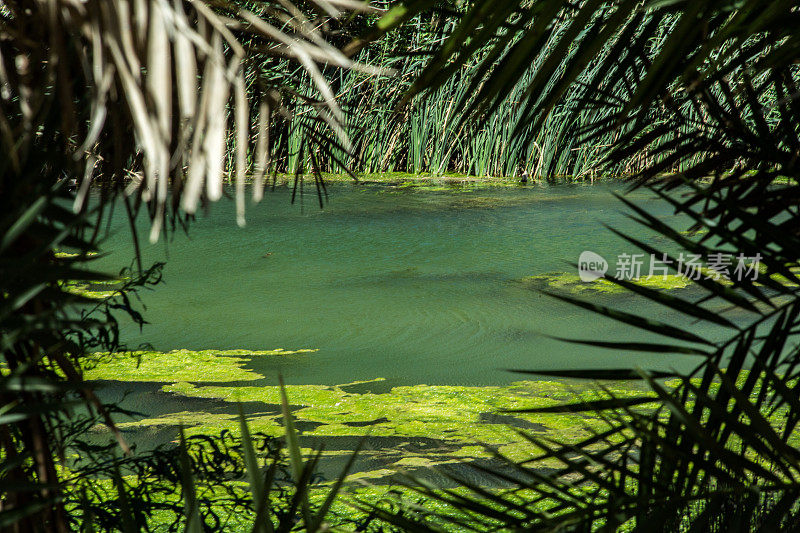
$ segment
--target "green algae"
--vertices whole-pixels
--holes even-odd
[[[530,445],[523,437],[504,424],[485,422],[485,415],[499,411],[550,406],[579,398],[596,399],[598,393],[588,385],[582,385],[550,381],[525,381],[501,387],[434,386],[422,385],[394,387],[387,394],[349,393],[340,386],[290,385],[286,387],[298,423],[311,423],[314,427],[303,432],[303,437],[358,437],[404,439],[433,439],[442,444],[429,450],[414,450],[400,454],[394,463],[395,467],[408,467],[421,458],[439,464],[457,459],[489,458],[491,454],[480,445],[489,445],[514,459],[526,459],[531,455]],[[538,414],[513,413],[503,417],[521,429],[574,442],[589,435],[592,428],[598,427],[599,420],[579,414]],[[183,382],[163,386],[162,391],[198,398],[220,399],[231,402],[261,402],[268,405],[280,403],[280,390],[273,386],[198,386]],[[186,431],[190,434],[214,433],[224,429],[236,432],[237,420],[220,418],[212,421],[198,420]],[[247,418],[255,430],[276,436],[283,432],[279,415],[262,415]],[[616,386],[612,391],[621,396],[640,394],[636,389]],[[173,417],[145,420],[146,424],[169,424]]]
[[[58,282],[61,288],[67,292],[90,299],[100,301],[105,300],[120,293],[118,289],[129,277],[121,277],[108,281],[82,281],[80,282],[67,280]]]
[[[524,286],[535,289],[544,289],[573,294],[622,294],[630,292],[623,287],[605,278],[601,278],[588,282],[583,282],[577,274],[562,272],[552,272],[543,274],[528,276],[519,280]],[[684,275],[676,274],[667,275],[643,276],[630,281],[642,287],[660,290],[669,290],[689,288],[694,282]],[[719,285],[730,286],[734,284],[731,280],[719,276],[714,272],[704,267],[700,269],[700,274],[715,281]],[[772,273],[770,278],[786,287],[796,287],[797,283],[780,274]],[[800,276],[800,267],[792,266],[789,270],[796,276]],[[766,274],[766,268],[762,263],[759,267],[759,273],[762,275]],[[753,283],[757,286],[763,286],[757,281]]]
[[[520,280],[522,284],[531,288],[542,289],[550,289],[574,294],[585,293],[620,294],[630,292],[623,287],[606,279],[602,278],[589,282],[583,282],[577,274],[557,272],[524,277]],[[691,286],[693,281],[682,275],[670,274],[638,278],[630,281],[640,286],[653,289],[664,290],[682,289]]]
[[[186,381],[203,382],[224,382],[247,381],[261,379],[262,375],[242,367],[252,358],[261,357],[279,357],[311,353],[317,351],[310,349],[288,350],[276,349],[259,351],[241,350],[203,350],[199,351],[175,350],[169,352],[141,351],[113,354],[105,352],[97,352],[87,359],[84,371],[84,378],[90,380],[116,380],[127,381],[170,382]]]
[[[395,188],[404,189],[410,188],[431,191],[449,191],[456,192],[467,189],[517,186],[520,178],[512,177],[478,176],[455,173],[440,174],[428,173],[388,172],[378,173],[355,173],[355,180],[350,174],[321,173],[324,182],[333,183],[343,182],[348,183],[381,184]],[[275,181],[279,185],[289,185],[294,183],[295,176],[291,174],[278,174]]]
[[[136,428],[144,426],[158,427],[161,426],[190,426],[200,424],[210,426],[216,426],[228,423],[232,421],[238,421],[238,416],[233,414],[199,412],[195,411],[182,411],[151,418],[145,418],[135,422],[122,422],[116,424],[119,429]]]
[[[93,300],[101,301],[120,294],[121,290],[126,282],[130,281],[130,276],[120,275],[104,280],[84,280],[80,281],[66,280],[61,280],[58,282],[60,287],[67,292]],[[83,257],[82,254],[62,252],[56,252],[55,257],[62,259],[67,259]],[[99,255],[93,252],[91,252],[84,257],[90,258]]]
[[[515,431],[498,423],[487,423],[483,414],[507,411],[497,418],[511,417],[520,421],[538,425],[538,429],[520,428],[538,435],[569,443],[589,436],[592,431],[607,427],[597,418],[575,414],[528,414],[507,412],[516,409],[551,406],[580,399],[590,400],[602,397],[593,383],[566,381],[523,381],[504,386],[483,387],[415,385],[394,387],[387,393],[353,393],[346,389],[372,381],[368,380],[332,386],[316,385],[288,385],[286,389],[298,426],[302,428],[304,423],[316,426],[302,431],[300,441],[305,457],[313,453],[308,441],[313,438],[361,437],[369,439],[360,456],[367,457],[372,467],[350,474],[342,498],[334,504],[334,514],[346,521],[363,519],[363,513],[348,505],[353,499],[372,502],[417,496],[393,482],[398,471],[422,477],[435,467],[468,463],[476,459],[491,459],[491,453],[481,443],[498,450],[513,460],[522,461],[536,455],[532,445]],[[171,383],[166,379],[162,391],[189,397],[222,399],[231,403],[234,413],[236,401],[259,402],[272,406],[280,402],[280,389],[274,386],[256,386],[198,385],[196,379]],[[187,427],[187,434],[217,434],[224,428],[238,435],[238,415],[183,411],[121,424],[120,429],[131,431],[146,427]],[[253,414],[247,417],[251,431],[276,436],[284,435],[285,428],[276,410],[274,414]],[[642,389],[628,383],[605,383],[616,396],[642,395]],[[226,352],[214,352],[227,364],[236,366],[252,351],[234,350]],[[378,448],[373,444],[383,438],[392,438],[402,441],[392,449]],[[327,493],[329,483],[313,488],[311,501],[323,500]],[[350,450],[324,451],[323,458],[346,457]],[[404,445],[414,443],[416,437],[431,439],[427,449]],[[536,467],[558,467],[561,463],[552,460],[538,462]],[[428,506],[440,503],[414,500],[414,504]],[[680,383],[674,379],[664,383],[670,388]],[[355,422],[373,422],[362,426],[351,426]],[[737,382],[741,383],[746,375],[739,375]]]
[[[795,282],[782,274],[776,273],[769,274],[770,279],[779,283],[785,287],[791,288],[799,285]],[[792,276],[800,277],[800,266],[794,265],[786,265]],[[767,268],[765,264],[761,263],[758,267],[759,276],[764,276],[767,272]],[[755,283],[755,285],[761,285],[763,284]]]
[[[69,259],[87,257],[85,258],[90,258],[99,256],[99,252],[95,252],[79,253],[75,252],[55,251],[54,254],[55,257],[61,259]]]
[[[361,454],[377,461],[368,472],[355,473],[353,479],[379,479],[398,469],[423,469],[452,462],[491,458],[490,447],[516,460],[529,459],[533,452],[530,443],[513,428],[574,443],[590,434],[602,424],[598,419],[582,414],[537,414],[512,412],[516,410],[551,406],[580,399],[591,400],[603,397],[592,384],[574,381],[523,381],[504,386],[460,386],[426,385],[398,386],[382,393],[350,391],[375,379],[337,385],[287,385],[286,390],[304,449],[310,453],[314,443],[341,442],[348,449],[353,449],[360,438],[367,438],[373,445]],[[196,410],[184,410],[122,423],[120,427],[130,433],[149,428],[184,427],[187,435],[218,434],[224,430],[239,434],[238,403],[247,402],[254,410],[246,417],[251,431],[278,437],[284,436],[279,387],[256,384],[263,376],[245,366],[251,358],[295,356],[314,350],[274,350],[258,351],[236,350],[176,350],[171,352],[136,352],[132,354],[95,354],[85,373],[86,378],[132,382],[161,382],[161,393],[196,399],[229,402],[230,409],[212,413]],[[609,385],[617,396],[641,395],[643,391],[627,383]],[[325,452],[325,457],[343,455],[342,448]]]
[[[120,292],[119,291],[113,290],[100,290],[88,284],[80,283],[67,282],[62,283],[62,287],[65,291],[75,295],[94,300],[102,301],[112,297]]]
[[[700,236],[708,234],[709,230],[706,228],[699,228],[695,229],[691,229],[685,230],[679,232],[681,235],[691,237]]]
[[[382,184],[394,186],[421,187],[425,188],[429,184],[434,187],[454,187],[465,186],[482,188],[489,187],[500,187],[517,186],[521,184],[521,176],[499,176],[473,175],[455,172],[438,173],[426,172],[417,173],[397,171],[386,171],[384,172],[357,172],[352,175],[347,173],[321,173],[322,179],[327,183],[355,183]],[[608,176],[600,176],[591,178],[567,175],[551,176],[548,182],[591,185],[604,182],[619,181],[622,177]],[[293,186],[296,176],[292,173],[277,173],[269,177],[277,186]],[[314,180],[313,174],[300,174],[301,179]],[[254,179],[249,175],[244,182],[251,185]],[[535,184],[540,180],[532,179],[528,184]]]

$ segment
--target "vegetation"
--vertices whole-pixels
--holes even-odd
[[[170,449],[132,455],[113,419],[119,408],[101,403],[81,373],[89,350],[119,351],[115,313],[145,323],[134,294],[159,282],[160,266],[138,267],[120,281],[90,268],[109,208],[118,197],[131,218],[144,207],[152,218],[151,239],[190,218],[200,204],[221,198],[224,169],[232,168],[240,224],[244,222],[244,179],[252,162],[255,199],[260,198],[268,169],[301,175],[309,167],[323,201],[322,169],[337,171],[357,160],[363,170],[510,175],[524,168],[533,177],[583,173],[589,162],[598,173],[628,173],[633,187],[646,187],[695,223],[695,233],[684,234],[622,197],[636,220],[680,250],[706,258],[715,253],[744,253],[762,266],[758,280],[700,278],[686,294],[610,278],[612,283],[687,317],[683,324],[666,323],[561,294],[557,297],[666,339],[658,343],[575,341],[615,350],[694,355],[699,363],[690,374],[649,371],[636,366],[602,370],[530,371],[551,376],[613,380],[641,379],[651,390],[635,394],[606,387],[590,398],[529,406],[513,402],[517,389],[495,391],[521,421],[555,413],[598,418],[573,440],[520,430],[521,439],[539,452],[533,459],[489,451],[501,468],[473,464],[495,486],[442,469],[452,489],[419,478],[408,482],[427,503],[423,506],[382,506],[363,500],[355,504],[373,523],[408,531],[524,529],[573,530],[778,530],[796,527],[800,498],[796,426],[800,418],[798,396],[798,227],[797,212],[799,135],[797,9],[793,2],[717,1],[637,2],[479,0],[456,9],[419,2],[387,5],[387,11],[346,2],[360,14],[344,17],[335,1],[316,0],[299,8],[289,3],[117,2],[50,0],[28,3],[0,1],[0,324],[3,364],[0,371],[0,528],[21,531],[84,529],[151,529],[155,520],[191,531],[223,527],[216,506],[225,506],[227,517],[245,510],[254,531],[322,530],[353,459],[348,459],[337,481],[315,498],[310,488],[321,454],[304,461],[293,416],[340,435],[343,430],[318,403],[346,402],[348,422],[374,422],[378,429],[411,431],[417,418],[428,416],[440,431],[472,422],[487,398],[467,389],[394,390],[383,399],[395,425],[363,419],[372,396],[331,388],[288,388],[303,407],[294,414],[285,388],[240,388],[241,394],[280,406],[285,445],[251,435],[244,414],[237,420],[240,439],[183,437]],[[230,388],[176,380],[170,389],[188,396],[226,397]],[[217,376],[250,377],[232,355],[202,354],[201,361],[230,364]],[[72,288],[96,282],[122,284],[98,303]],[[103,422],[118,439],[113,448],[87,442],[88,429]],[[477,407],[446,423],[438,407],[464,398]],[[719,326],[729,335],[711,340],[693,330],[692,320]],[[401,71],[402,84],[377,80],[386,65]],[[622,235],[646,254],[663,254],[645,240]],[[236,422],[218,417],[199,424],[217,428]],[[721,303],[738,313],[736,322],[718,308]],[[681,263],[667,254],[677,275]]]
[[[549,274],[541,274],[525,277],[520,281],[525,285],[537,290],[552,290],[570,294],[591,293],[614,294],[623,294],[628,292],[625,287],[610,280],[602,278],[589,282],[583,282],[577,274],[563,273],[551,273]],[[665,290],[686,288],[692,286],[692,280],[683,275],[675,274],[670,274],[663,276],[659,275],[650,277],[644,276],[631,282],[640,287]]]
[[[83,359],[84,378],[89,380],[108,379],[131,381],[185,381],[224,382],[245,381],[259,379],[260,375],[241,367],[252,357],[280,357],[311,353],[317,350],[311,349],[288,350],[276,349],[259,351],[241,350],[206,350],[202,351],[176,350],[168,352],[142,351],[134,351],[124,354],[101,352],[95,352]]]
[[[335,385],[286,385],[285,390],[291,402],[293,416],[305,448],[314,443],[326,443],[334,449],[323,453],[322,458],[342,455],[342,448],[353,450],[360,437],[367,437],[371,450],[362,451],[359,461],[383,466],[352,475],[360,479],[392,477],[394,468],[453,463],[457,460],[473,460],[492,457],[481,445],[493,446],[516,458],[526,458],[528,451],[527,440],[505,427],[535,428],[537,434],[576,440],[586,436],[589,428],[601,422],[581,415],[502,415],[500,411],[554,405],[578,398],[597,399],[597,391],[581,382],[527,381],[500,387],[434,386],[424,385],[394,387],[384,392],[369,391],[370,387],[380,386],[381,380]],[[244,350],[224,351],[180,351],[169,352],[137,352],[126,358],[98,354],[83,375],[88,380],[159,383],[161,392],[197,399],[221,399],[234,405],[238,402],[251,407],[245,418],[252,430],[275,437],[284,435],[280,411],[281,388],[263,383],[267,377],[241,367],[247,358],[292,356],[314,350],[249,352]],[[167,413],[156,417],[138,416],[139,420],[118,423],[118,428],[135,439],[137,431],[183,427],[187,435],[216,435],[225,430],[237,432],[239,418],[229,410],[222,413],[199,410]],[[637,396],[642,390],[619,384],[608,383],[617,395]],[[203,409],[203,402],[197,402],[197,409]]]
[[[341,13],[326,2],[317,3],[322,26],[304,21],[287,2],[259,16],[234,4],[217,2],[213,11],[206,3],[69,1],[51,0],[37,2],[0,1],[0,193],[0,324],[3,364],[0,379],[0,468],[3,492],[0,508],[0,528],[21,531],[64,531],[72,527],[92,527],[89,516],[104,512],[105,497],[84,497],[72,489],[83,486],[91,495],[94,480],[108,476],[119,481],[121,467],[148,464],[147,458],[134,458],[113,422],[114,405],[104,406],[81,376],[81,361],[88,350],[120,350],[115,314],[126,313],[141,325],[145,321],[136,305],[135,291],[159,282],[160,265],[146,269],[139,262],[125,286],[98,304],[70,288],[98,281],[113,283],[115,279],[90,268],[110,208],[118,198],[131,220],[144,207],[153,221],[150,239],[188,219],[200,204],[221,197],[229,132],[235,140],[233,158],[239,196],[239,221],[243,224],[245,168],[252,111],[257,133],[254,149],[255,196],[259,198],[269,158],[268,128],[272,114],[290,116],[286,61],[310,71],[318,99],[303,98],[308,121],[327,123],[334,133],[320,147],[345,146],[349,142],[341,127],[344,116],[314,61],[361,69],[323,39]],[[100,523],[130,530],[144,526],[136,517],[161,505],[148,499],[148,485],[128,498],[119,482],[117,519]],[[100,420],[111,426],[125,459],[98,452],[85,439],[85,429]],[[75,452],[88,461],[68,475],[62,472],[63,459]],[[261,73],[247,51],[270,55],[274,66]],[[71,511],[78,497],[85,498],[83,521]],[[227,104],[231,105],[233,128],[228,128]],[[294,26],[282,24],[294,12]],[[188,499],[187,518],[195,524]],[[77,193],[67,191],[72,180]]]
[[[635,187],[644,186],[694,221],[697,233],[687,237],[623,197],[636,220],[683,251],[701,255],[737,252],[760,258],[763,270],[758,279],[732,279],[730,283],[702,277],[697,283],[698,296],[682,297],[621,280],[611,282],[696,321],[719,325],[730,333],[719,341],[695,334],[689,323],[674,325],[562,296],[601,315],[665,337],[665,343],[575,341],[618,350],[644,350],[662,354],[695,352],[699,363],[693,373],[678,375],[679,385],[671,391],[658,380],[665,374],[631,366],[609,370],[566,370],[539,374],[603,379],[642,377],[663,402],[655,411],[634,407],[638,400],[610,394],[604,405],[576,403],[559,407],[566,412],[593,412],[605,419],[606,427],[577,445],[527,434],[531,444],[540,450],[539,460],[558,460],[563,465],[557,472],[538,472],[536,460],[515,464],[515,474],[497,474],[515,485],[509,492],[490,493],[464,479],[472,497],[420,484],[418,491],[470,513],[470,519],[450,518],[457,527],[566,530],[781,530],[794,527],[799,509],[796,466],[797,354],[793,339],[797,325],[795,210],[797,134],[800,118],[796,104],[798,40],[783,25],[798,16],[793,6],[773,4],[768,12],[751,2],[585,3],[536,2],[529,4],[511,2],[477,2],[425,69],[412,93],[441,86],[452,71],[470,59],[476,43],[492,42],[494,54],[477,71],[466,104],[468,117],[493,112],[532,63],[537,66],[527,85],[518,134],[531,124],[535,132],[567,94],[581,103],[580,112],[595,112],[595,119],[583,122],[573,113],[576,134],[586,141],[613,132],[618,135],[603,161],[618,165],[634,154],[648,152],[648,160],[632,178]],[[716,301],[750,318],[734,322],[713,308]],[[660,258],[662,252],[641,239],[622,235],[633,245]],[[675,272],[680,266],[675,255],[668,255]],[[563,20],[569,21],[560,35],[555,31]],[[440,529],[423,523],[417,530]],[[512,32],[502,26],[518,21]]]

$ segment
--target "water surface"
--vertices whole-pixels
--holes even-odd
[[[142,333],[130,324],[123,324],[123,337],[131,347],[147,342],[157,349],[233,349],[314,348],[320,350],[309,355],[253,360],[252,367],[273,381],[279,371],[292,383],[337,384],[383,377],[390,384],[441,384],[482,385],[507,383],[520,377],[506,371],[510,368],[541,369],[638,365],[653,368],[685,367],[687,359],[601,350],[564,343],[542,335],[614,340],[644,339],[648,336],[539,294],[518,281],[525,276],[554,271],[569,271],[582,250],[593,250],[614,262],[618,253],[637,251],[603,227],[603,223],[643,237],[645,233],[626,217],[612,193],[623,191],[621,185],[531,187],[444,191],[398,190],[381,186],[329,186],[330,200],[320,211],[315,192],[291,206],[289,190],[277,190],[258,205],[248,204],[246,228],[236,227],[232,201],[220,201],[192,225],[187,236],[179,232],[166,244],[144,245],[145,261],[167,260],[163,284],[143,295],[148,322]],[[132,253],[130,237],[119,219],[105,247],[114,252],[102,260],[110,271],[129,263]],[[604,303],[674,322],[679,320],[630,295],[605,297]],[[671,217],[667,206],[638,191],[629,196],[658,216]]]

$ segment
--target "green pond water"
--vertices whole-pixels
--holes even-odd
[[[220,201],[190,226],[188,236],[179,231],[167,243],[143,244],[144,262],[167,260],[163,283],[153,291],[141,293],[149,323],[143,330],[122,322],[123,339],[131,348],[145,342],[157,349],[314,349],[318,351],[283,357],[254,358],[247,367],[266,377],[263,384],[274,384],[279,373],[293,384],[339,384],[385,377],[384,386],[427,384],[466,385],[498,385],[521,379],[507,369],[543,369],[640,365],[645,368],[687,367],[694,358],[617,352],[567,344],[542,334],[585,339],[638,340],[655,338],[537,293],[521,278],[553,271],[577,273],[572,265],[584,249],[605,256],[613,270],[618,253],[637,251],[603,227],[603,223],[649,240],[643,230],[627,218],[613,193],[623,191],[623,185],[512,187],[449,191],[403,190],[389,187],[341,184],[329,186],[330,199],[322,210],[311,186],[302,202],[290,203],[291,191],[280,188],[259,204],[248,203],[246,228],[236,227],[233,201]],[[111,272],[129,264],[134,250],[125,223],[120,216],[112,224],[101,265]],[[589,295],[602,303],[679,324],[683,321],[631,295]],[[643,191],[628,196],[656,215],[670,219],[669,208]]]

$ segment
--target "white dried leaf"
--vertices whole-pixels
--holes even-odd
[[[266,98],[262,98],[259,107],[259,118],[255,159],[255,174],[253,194],[254,201],[259,202],[263,197],[264,179],[269,163],[269,124],[271,116],[271,112],[269,102]]]
[[[229,94],[229,85],[227,81],[224,55],[219,34],[215,34],[213,47],[216,55],[208,58],[209,65],[211,66],[208,80],[209,86],[209,109],[207,127],[203,144],[203,150],[206,155],[207,172],[206,177],[206,194],[211,201],[217,201],[222,195],[223,174],[225,158],[225,143],[227,128],[227,113],[226,106]]]
[[[198,85],[197,76],[197,68],[194,48],[187,33],[190,32],[183,8],[181,0],[174,0],[175,16],[174,48],[175,54],[176,85],[181,118],[185,120],[193,116],[195,112]]]
[[[117,16],[116,24],[120,31],[119,40],[122,49],[125,52],[125,56],[129,62],[132,75],[137,81],[140,79],[141,67],[136,49],[136,45],[134,41],[130,16],[130,3],[126,0],[119,0],[116,4],[115,12]],[[110,31],[108,29],[106,35],[117,40],[115,35],[109,35]],[[110,5],[106,7],[111,9]]]
[[[146,85],[150,98],[154,105],[153,113],[162,141],[168,144],[171,139],[172,111],[172,78],[170,44],[164,17],[157,0],[151,0],[150,11],[152,15],[149,26],[149,34],[147,52],[147,64]]]
[[[236,203],[237,222],[239,226],[245,226],[245,197],[246,161],[249,127],[249,110],[246,92],[244,74],[240,71],[235,84],[235,106],[234,110],[235,144]]]

